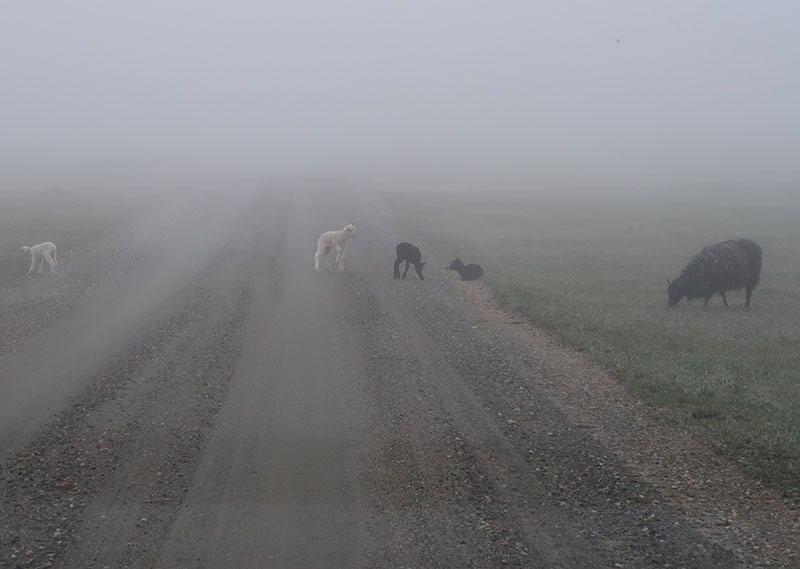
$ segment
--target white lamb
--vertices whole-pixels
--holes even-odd
[[[51,242],[44,242],[32,247],[23,246],[21,250],[25,253],[31,254],[31,263],[28,274],[31,274],[36,267],[37,273],[41,273],[45,261],[47,262],[51,273],[57,272],[57,249],[55,244]]]
[[[321,234],[318,239],[317,250],[315,256],[315,268],[318,273],[322,270],[321,263],[324,261],[328,271],[332,271],[330,264],[328,263],[327,256],[334,247],[337,251],[336,262],[340,272],[344,272],[345,246],[346,242],[352,237],[357,235],[355,225],[349,224],[339,231],[329,231]]]

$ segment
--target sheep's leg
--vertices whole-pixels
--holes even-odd
[[[315,253],[315,269],[318,273],[322,271],[322,262],[324,259],[323,252],[319,250]]]
[[[43,267],[44,263],[44,258],[43,256],[39,257],[37,254],[37,268],[36,270],[37,274],[41,274],[42,272]]]
[[[725,291],[720,291],[720,294],[723,300],[723,303],[725,308],[729,307],[725,293]]]
[[[323,249],[318,249],[315,255],[315,268],[317,272],[321,272],[322,268],[322,262],[326,265],[328,272],[331,272],[331,268],[327,257],[331,249],[330,245],[326,245]]]
[[[51,273],[52,273],[56,272],[55,265],[55,261],[52,256],[46,256],[45,259],[47,262]]]
[[[398,279],[400,278],[400,274],[399,267],[402,262],[402,260],[399,256],[394,262],[394,266],[393,279]]]
[[[746,294],[745,309],[749,309],[750,307],[751,296],[753,291],[753,287],[745,287]]]
[[[407,260],[406,259],[405,265],[405,269],[403,273],[402,278],[405,279],[408,271],[409,270],[410,262]]]
[[[336,261],[337,265],[340,272],[344,272],[344,268],[345,250],[343,246],[337,245],[336,248],[337,252]]]
[[[32,254],[31,257],[31,262],[28,274],[30,274],[34,271],[36,264],[36,258],[35,254]]]

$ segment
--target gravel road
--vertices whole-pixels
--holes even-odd
[[[0,284],[0,567],[129,568],[307,567],[424,568],[566,567],[800,567],[800,509],[797,502],[753,481],[621,389],[608,374],[543,331],[496,307],[480,281],[465,283],[445,268],[450,259],[427,259],[426,279],[392,280],[395,243],[404,240],[426,245],[403,231],[381,196],[355,193],[335,196],[320,190],[283,193],[274,189],[181,197],[88,248],[61,254],[58,275],[23,276]],[[313,256],[317,234],[355,222],[360,234],[350,242],[344,274],[314,273]]]

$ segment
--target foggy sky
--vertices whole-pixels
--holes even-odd
[[[7,1],[0,22],[0,189],[12,185],[189,183],[197,180],[301,175],[372,179],[378,184],[525,188],[620,187],[796,187],[800,176],[800,33],[800,4],[790,1],[585,1],[301,1]]]

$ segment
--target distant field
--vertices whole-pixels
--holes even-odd
[[[123,225],[145,210],[152,201],[152,197],[123,197],[123,193],[73,190],[56,190],[50,189],[27,192],[0,192],[0,280],[16,275],[26,273],[30,265],[30,256],[21,253],[20,249],[23,244],[32,245],[45,241],[55,241],[61,256],[69,250],[84,247],[105,233]]]
[[[718,451],[740,460],[749,470],[778,487],[800,494],[800,222],[800,205],[775,203],[745,206],[683,201],[678,205],[630,200],[538,200],[534,197],[391,194],[392,203],[428,259],[444,263],[459,255],[465,263],[479,262],[486,271],[485,279],[502,302],[555,332],[615,372],[627,387],[706,438]],[[753,294],[752,311],[743,311],[744,291],[727,294],[732,307],[725,311],[717,294],[706,308],[701,301],[668,309],[665,279],[677,276],[690,257],[705,245],[741,235],[759,241],[765,255],[760,285]],[[711,418],[692,418],[695,410],[711,411]]]

